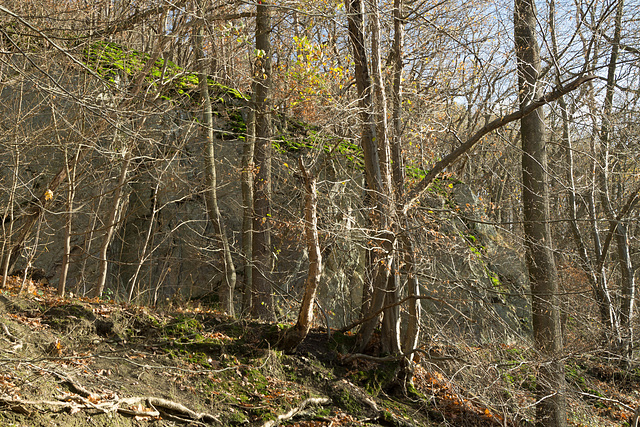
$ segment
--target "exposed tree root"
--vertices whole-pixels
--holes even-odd
[[[94,402],[95,398],[89,398],[78,395],[64,395],[58,401],[42,400],[25,400],[0,397],[0,404],[5,405],[6,409],[23,414],[29,414],[28,406],[33,406],[41,410],[45,407],[53,407],[63,410],[68,410],[73,413],[83,410],[97,410],[104,413],[115,412],[125,415],[131,416],[155,418],[165,418],[179,421],[205,425],[210,424],[221,424],[220,420],[211,414],[195,412],[177,402],[155,397],[140,397],[118,398]],[[143,403],[153,409],[143,408]],[[96,396],[94,393],[89,396]]]

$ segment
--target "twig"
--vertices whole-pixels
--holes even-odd
[[[588,397],[597,399],[599,400],[611,402],[619,405],[632,412],[636,411],[635,410],[634,408],[620,401],[615,399],[607,398],[588,393],[582,392],[578,392],[580,395]]]

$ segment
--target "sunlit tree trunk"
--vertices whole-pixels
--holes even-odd
[[[360,117],[362,129],[361,140],[364,155],[366,187],[365,204],[370,210],[368,221],[371,231],[375,232],[382,229],[381,225],[384,220],[382,195],[384,190],[375,119],[372,115],[374,109],[373,88],[367,59],[364,26],[364,4],[362,0],[350,0],[348,14],[349,37],[351,42],[355,65],[355,78],[359,101]],[[384,265],[385,253],[391,253],[388,236],[383,233],[371,239],[374,243],[368,252],[366,269],[370,272],[371,285],[365,284],[365,289],[371,288],[370,295],[363,291],[363,305],[362,316],[377,312],[384,306],[385,294],[387,284],[389,264]],[[376,316],[362,324],[358,334],[358,345],[360,352],[368,344],[374,330],[379,323],[380,317]]]
[[[553,427],[566,426],[566,412],[564,368],[562,360],[563,345],[558,300],[558,278],[552,251],[552,244],[549,223],[549,200],[546,174],[547,159],[545,133],[544,112],[540,109],[521,119],[524,233],[527,250],[527,263],[531,288],[534,338],[535,345],[544,361],[539,368],[536,384],[537,389],[536,424],[540,426]],[[534,0],[515,0],[514,27],[519,87],[519,98],[521,111],[541,93],[539,87],[540,51],[536,36],[536,10]]]
[[[318,200],[317,194],[316,179],[313,173],[306,170],[301,159],[299,159],[300,169],[303,175],[305,190],[304,221],[305,236],[309,257],[309,266],[302,303],[296,325],[286,333],[283,346],[284,350],[292,350],[303,341],[310,329],[313,319],[313,310],[316,297],[316,292],[319,285],[323,267],[318,232],[317,206]]]
[[[241,186],[243,205],[242,236],[242,245],[244,284],[242,306],[242,313],[248,313],[251,309],[252,302],[251,293],[253,268],[252,264],[253,218],[253,180],[255,133],[255,85],[253,85],[252,97],[248,114],[247,125],[247,131],[243,147],[241,181]]]
[[[255,110],[256,134],[254,159],[257,172],[254,179],[254,205],[252,253],[253,260],[252,281],[252,308],[251,312],[253,317],[271,320],[275,319],[274,304],[271,283],[271,238],[270,234],[271,220],[271,153],[272,149],[271,136],[271,87],[272,83],[271,46],[270,38],[271,30],[271,5],[262,0],[256,7],[256,47],[257,57],[254,77],[256,90]]]
[[[67,175],[69,175],[67,193],[67,208],[65,224],[64,241],[64,250],[58,287],[58,295],[63,296],[65,292],[66,284],[70,261],[71,247],[72,222],[74,205],[73,204],[75,193],[75,179],[77,162],[80,154],[80,150],[78,147],[72,166],[69,166],[67,152],[65,149],[65,160],[67,163]]]
[[[219,300],[221,309],[231,316],[235,316],[234,301],[234,292],[236,281],[236,273],[232,258],[229,244],[224,227],[218,204],[217,189],[216,159],[215,154],[212,106],[208,86],[207,68],[203,50],[204,27],[205,23],[204,17],[196,30],[196,35],[194,39],[196,58],[198,62],[200,94],[204,105],[202,133],[204,137],[205,167],[205,178],[206,188],[205,197],[209,219],[213,227],[216,240],[221,246],[220,254],[224,273],[224,278],[219,290]],[[203,13],[205,7],[200,7],[198,12]]]

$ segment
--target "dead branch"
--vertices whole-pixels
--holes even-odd
[[[220,424],[220,420],[216,417],[210,414],[206,413],[199,413],[191,410],[185,406],[179,403],[172,401],[160,398],[152,397],[147,397],[146,399],[149,404],[157,409],[158,407],[185,415],[191,420],[200,421],[204,421],[210,423],[216,422]]]
[[[272,427],[277,425],[283,421],[289,420],[302,411],[308,406],[313,405],[325,405],[330,403],[332,399],[326,398],[308,398],[303,401],[296,407],[293,408],[284,414],[278,415],[275,420],[270,420],[264,423],[262,427]]]
[[[13,335],[11,333],[8,328],[4,323],[0,323],[0,327],[1,326],[4,333],[7,337],[9,342],[13,343],[12,347],[12,351],[16,351],[22,348],[23,347],[23,343],[17,338]]]
[[[470,364],[466,360],[453,356],[434,356],[423,349],[419,348],[415,348],[401,355],[392,355],[381,357],[358,353],[351,353],[346,355],[342,360],[343,363],[347,363],[357,359],[371,360],[371,361],[383,363],[384,362],[392,362],[399,361],[408,356],[415,353],[422,353],[428,360],[435,361],[442,361],[453,360],[467,364]]]

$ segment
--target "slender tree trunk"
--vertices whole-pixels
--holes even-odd
[[[384,219],[383,210],[383,183],[380,158],[378,148],[376,123],[372,116],[373,108],[373,89],[367,61],[364,27],[364,4],[362,0],[348,0],[348,18],[349,36],[352,47],[355,65],[355,77],[359,100],[360,117],[362,129],[361,142],[364,154],[366,188],[365,203],[371,210],[368,222],[372,230],[381,230]],[[375,247],[369,249],[366,268],[371,274],[372,286],[365,285],[365,289],[371,288],[370,301],[365,301],[365,296],[370,297],[363,292],[363,306],[362,315],[365,316],[369,313],[377,312],[383,307],[388,279],[388,270],[391,264],[383,262],[391,252],[389,247],[383,248],[388,237],[385,232],[370,240],[375,241]],[[381,317],[376,316],[361,325],[358,335],[358,346],[361,351],[366,347]]]
[[[125,154],[125,157],[122,163],[119,179],[113,195],[112,203],[105,226],[105,229],[98,257],[99,263],[98,282],[96,286],[93,290],[93,297],[101,297],[104,290],[107,279],[109,262],[107,258],[108,250],[112,240],[116,227],[122,201],[123,188],[124,188],[132,157],[131,148],[128,148]]]
[[[155,227],[156,215],[158,211],[157,206],[157,201],[160,184],[160,179],[153,190],[152,198],[153,202],[151,209],[151,215],[142,249],[141,249],[135,271],[128,284],[127,295],[127,302],[130,303],[134,297],[134,293],[138,296],[140,292],[135,292],[138,279],[141,270],[147,259],[147,252],[149,244],[152,240],[152,233]]]
[[[253,268],[252,263],[252,246],[253,234],[252,230],[253,216],[253,179],[254,157],[255,133],[255,85],[253,85],[252,97],[247,122],[247,132],[243,146],[241,181],[241,187],[243,203],[242,244],[242,252],[244,260],[243,270],[244,272],[244,283],[242,309],[242,313],[248,313],[251,309],[252,304],[251,297],[252,275]]]
[[[377,0],[369,0],[369,5],[371,20],[371,43],[373,76],[374,112],[376,125],[377,145],[379,153],[380,168],[382,181],[382,192],[378,195],[381,213],[379,227],[383,230],[389,230],[391,226],[394,206],[391,164],[391,148],[388,135],[387,102],[384,77],[382,73],[382,65],[380,41],[381,37],[379,9]],[[374,292],[383,292],[385,296],[383,305],[392,306],[398,299],[399,286],[398,263],[396,258],[397,246],[395,241],[391,246],[392,250],[384,255],[381,259],[382,264],[376,274],[382,274],[386,280],[386,286],[382,288],[374,288]],[[382,327],[382,348],[385,353],[394,354],[399,354],[401,350],[400,341],[400,324],[399,307],[394,306],[384,312]]]
[[[607,81],[601,131],[600,135],[603,157],[601,179],[605,182],[601,183],[601,191],[602,203],[610,217],[610,230],[615,230],[618,260],[621,268],[621,281],[622,299],[619,317],[620,322],[616,337],[619,341],[617,345],[624,356],[628,356],[632,348],[632,324],[634,309],[635,289],[634,274],[629,251],[629,244],[627,236],[627,225],[620,221],[615,221],[609,191],[610,182],[609,163],[612,125],[613,119],[613,100],[615,88],[616,74],[621,35],[622,18],[624,5],[624,0],[617,0],[614,34],[612,41],[612,48],[608,66]]]
[[[394,24],[393,61],[393,87],[392,91],[393,109],[392,115],[393,135],[391,142],[391,147],[393,182],[396,202],[403,205],[406,201],[404,188],[405,178],[404,157],[402,151],[402,108],[403,92],[402,81],[403,77],[404,40],[405,26],[403,14],[404,6],[404,0],[394,0],[393,19]],[[420,296],[419,282],[415,272],[415,250],[413,238],[409,230],[408,214],[403,214],[404,231],[408,234],[402,240],[404,258],[407,274],[407,296]],[[419,336],[419,329],[421,314],[421,304],[419,298],[408,300],[407,315],[407,325],[404,337],[402,341],[402,351],[406,353],[417,347]],[[410,354],[409,361],[413,359],[413,353]],[[411,379],[408,371],[405,376]]]
[[[620,352],[625,357],[629,357],[633,348],[633,326],[635,298],[635,287],[634,270],[630,254],[627,224],[621,222],[617,224],[616,235],[618,254],[618,258],[621,270],[622,290],[622,298],[620,310],[621,344]]]
[[[288,351],[295,349],[304,339],[307,335],[310,329],[313,319],[313,311],[317,288],[319,284],[323,267],[318,232],[317,203],[317,195],[316,180],[314,174],[306,170],[301,159],[299,159],[300,169],[304,178],[305,192],[305,202],[304,213],[305,223],[304,227],[309,259],[309,268],[306,281],[304,294],[297,322],[295,326],[287,332],[284,341],[283,348]]]
[[[205,197],[209,219],[213,227],[216,240],[221,246],[221,261],[223,266],[224,278],[219,290],[219,301],[221,309],[231,316],[235,316],[234,301],[234,292],[236,281],[236,273],[229,244],[218,205],[217,190],[217,176],[216,172],[212,106],[208,86],[208,82],[203,47],[204,29],[205,21],[203,20],[198,26],[194,40],[195,46],[196,60],[198,61],[200,94],[204,104],[203,119],[203,128],[205,160],[205,180],[206,186]],[[200,10],[203,14],[204,8],[201,4]]]
[[[540,426],[553,427],[566,426],[567,418],[565,394],[564,366],[562,360],[563,346],[558,301],[558,277],[553,257],[551,235],[549,225],[549,199],[546,178],[547,159],[543,111],[539,110],[521,119],[523,191],[523,206],[525,241],[527,248],[527,263],[531,288],[534,338],[535,346],[545,361],[540,366],[536,382],[538,402],[536,406],[536,424]],[[538,97],[539,87],[540,51],[536,36],[536,10],[534,0],[515,0],[514,27],[519,85],[520,109],[524,109],[532,100]]]
[[[254,78],[256,87],[255,115],[256,125],[256,135],[254,159],[257,172],[254,181],[254,204],[252,255],[253,259],[252,284],[252,308],[251,312],[253,317],[271,320],[275,320],[274,301],[271,284],[271,274],[272,262],[270,229],[271,225],[271,154],[272,150],[271,135],[271,94],[272,76],[270,35],[271,31],[271,5],[262,0],[256,7],[256,48],[257,54]]]
[[[571,232],[578,251],[579,258],[583,268],[589,275],[590,281],[599,310],[600,319],[604,332],[604,337],[612,337],[614,326],[614,310],[607,284],[606,272],[603,267],[598,268],[598,264],[602,254],[602,250],[599,231],[597,226],[595,207],[594,191],[592,187],[588,196],[589,203],[587,204],[592,230],[595,258],[590,257],[585,241],[578,225],[578,211],[576,189],[574,174],[575,169],[570,124],[570,114],[564,97],[560,97],[557,102],[560,108],[562,123],[562,143],[565,149],[566,169],[566,174],[568,185],[569,212]],[[559,56],[558,51],[555,18],[555,1],[550,1],[549,20],[553,55],[557,60]],[[561,70],[557,69],[556,82],[560,83]],[[595,169],[592,175],[595,176]]]
[[[3,234],[2,257],[2,283],[1,288],[5,290],[9,272],[11,259],[9,249],[11,246],[14,230],[14,203],[18,180],[18,173],[20,165],[20,151],[16,148],[14,155],[14,164],[12,176],[12,182],[8,201],[3,214],[2,222]],[[8,231],[6,227],[7,221],[9,224]]]
[[[66,284],[70,261],[72,224],[73,212],[73,204],[75,192],[75,179],[77,162],[80,154],[80,148],[78,148],[71,169],[67,168],[68,181],[67,202],[67,209],[65,225],[64,242],[64,251],[58,287],[58,295],[63,296],[65,292]],[[67,160],[66,151],[65,152],[65,162]]]

